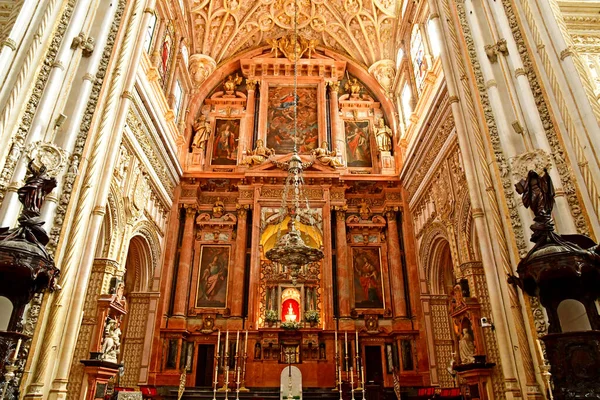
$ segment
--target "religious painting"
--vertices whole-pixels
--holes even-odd
[[[346,146],[347,160],[348,167],[372,167],[371,153],[369,135],[369,121],[345,121]]]
[[[197,290],[196,303],[196,307],[201,308],[211,307],[212,308],[222,308],[226,307],[227,290],[227,281],[230,253],[230,246],[224,246],[202,245],[201,250],[199,276]]]
[[[267,147],[274,149],[276,154],[286,154],[294,151],[294,144],[299,153],[306,154],[318,147],[318,104],[317,87],[297,87],[297,130],[294,136],[294,109],[295,99],[293,86],[278,86],[269,88],[269,93],[267,127]]]
[[[162,45],[161,52],[161,62],[160,66],[159,71],[160,76],[163,83],[163,89],[167,90],[166,89],[167,80],[169,72],[171,62],[172,58],[172,54],[174,31],[172,24],[167,27],[165,34]]]
[[[425,57],[425,51],[424,47],[423,38],[421,34],[421,30],[416,25],[413,31],[411,39],[410,52],[417,89],[420,91],[424,82],[426,74],[428,69],[427,64]]]
[[[356,308],[384,308],[383,288],[381,270],[380,249],[371,247],[352,247],[352,253],[354,276],[354,295]]]
[[[213,150],[212,165],[234,165],[237,163],[238,147],[240,128],[240,119],[217,119],[215,125],[215,136],[213,146]]]

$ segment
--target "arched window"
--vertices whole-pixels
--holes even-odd
[[[410,53],[417,90],[420,92],[425,79],[428,68],[427,62],[425,56],[425,48],[421,31],[418,25],[415,25],[411,36],[410,49]]]
[[[183,100],[183,89],[181,84],[179,80],[177,80],[175,85],[174,92],[174,104],[175,120],[178,121],[181,113],[182,104]]]
[[[404,121],[406,126],[410,125],[410,119],[412,112],[412,91],[409,84],[407,82],[402,90],[401,99],[401,104],[403,116]]]
[[[440,55],[441,49],[441,40],[439,32],[438,27],[434,20],[430,19],[428,22],[428,34],[431,52],[433,57],[436,58]]]
[[[396,59],[397,64],[397,68],[399,68],[403,59],[404,55],[404,50],[401,48],[399,48],[397,54],[397,61]]]
[[[144,48],[146,52],[146,53],[150,53],[152,50],[152,44],[156,28],[157,20],[157,18],[155,14],[151,14],[145,34],[144,44]]]

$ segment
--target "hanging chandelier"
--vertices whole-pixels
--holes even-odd
[[[324,257],[323,251],[306,245],[296,225],[302,220],[307,221],[311,226],[315,222],[314,211],[310,209],[308,199],[303,190],[304,181],[302,176],[304,165],[297,151],[297,119],[298,97],[298,56],[294,60],[294,100],[293,104],[294,110],[293,117],[294,125],[293,129],[294,143],[293,154],[286,166],[288,174],[285,183],[280,210],[281,219],[282,223],[285,217],[289,215],[288,230],[283,236],[278,233],[278,238],[274,247],[266,252],[266,256],[270,261],[281,264],[289,269],[294,284],[301,269],[304,265],[319,261]],[[298,51],[297,24],[297,0],[294,0],[294,53]]]

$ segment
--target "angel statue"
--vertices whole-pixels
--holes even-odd
[[[315,149],[310,153],[316,156],[317,160],[323,164],[328,165],[332,167],[340,167],[344,165],[338,160],[337,155],[337,150],[329,151],[328,148],[328,142],[324,141],[319,148]]]
[[[224,88],[226,93],[229,94],[233,94],[235,91],[238,85],[242,83],[243,78],[236,74],[234,78],[233,75],[228,76],[227,80],[223,83]]]
[[[210,124],[206,120],[206,115],[201,115],[194,123],[193,127],[194,137],[192,145],[193,148],[196,149],[204,150],[207,142],[212,131]]]
[[[344,89],[348,92],[350,92],[353,98],[357,98],[359,95],[361,88],[361,86],[357,79],[358,78],[350,78],[345,84]]]
[[[247,165],[251,166],[261,164],[269,157],[275,153],[275,151],[264,146],[264,142],[262,139],[258,139],[256,145],[256,149],[248,151],[246,156],[240,165]]]

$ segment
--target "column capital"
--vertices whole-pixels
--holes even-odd
[[[327,81],[326,84],[329,88],[331,92],[338,92],[340,83],[339,81]]]
[[[193,204],[183,204],[180,206],[186,210],[186,215],[195,215],[197,211],[197,205]]]
[[[388,220],[388,222],[390,221],[394,221],[395,223],[395,220],[397,212],[399,212],[399,207],[397,206],[389,206],[385,208],[384,213]]]
[[[254,91],[259,83],[260,82],[256,79],[246,79],[246,86],[249,91],[251,90]]]

